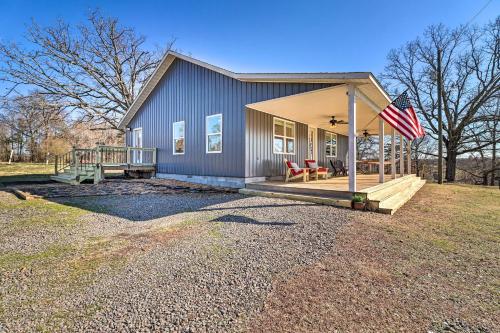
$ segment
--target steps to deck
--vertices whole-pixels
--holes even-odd
[[[360,192],[366,195],[369,206],[373,209],[381,213],[389,214],[393,214],[417,192],[425,183],[425,181],[414,175],[408,175],[401,178],[390,181],[370,188],[365,191]]]
[[[319,189],[315,187],[308,187],[301,183],[296,186],[292,184],[287,184],[272,182],[263,182],[246,184],[246,188],[239,190],[242,194],[295,200],[342,207],[351,207],[352,197],[354,193],[340,189],[333,189],[327,188]],[[377,212],[387,214],[393,214],[403,205],[425,184],[425,180],[421,179],[415,175],[407,175],[400,178],[395,179],[355,192],[366,197],[368,209]]]
[[[379,203],[378,211],[382,213],[389,214],[393,214],[402,206],[414,196],[416,192],[418,192],[426,182],[425,180],[417,179],[408,187],[404,190],[384,199],[384,200]]]
[[[73,185],[77,185],[86,180],[94,179],[95,170],[94,167],[83,167],[78,169],[78,173],[77,171],[73,166],[65,168],[62,173],[61,171],[58,175],[50,175],[50,179],[54,181],[65,183]]]

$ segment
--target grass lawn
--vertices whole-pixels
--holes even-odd
[[[276,282],[274,291],[268,298],[263,312],[250,330],[263,331],[272,324],[278,331],[376,331],[421,331],[447,332],[448,327],[455,327],[455,332],[472,332],[471,327],[475,328],[474,332],[500,332],[500,308],[499,304],[500,280],[500,191],[496,188],[472,186],[428,184],[408,203],[391,217],[368,214],[359,215],[359,221],[346,227],[337,240],[337,249],[322,261],[298,270],[292,278]]]
[[[0,183],[5,182],[28,181],[41,181],[48,180],[50,175],[54,173],[54,164],[36,163],[15,163],[9,164],[6,162],[0,162]]]

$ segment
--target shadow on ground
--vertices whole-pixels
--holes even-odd
[[[268,221],[270,222],[263,221],[259,221],[255,219],[244,216],[239,215],[227,214],[211,220],[211,222],[235,223],[249,224],[256,225],[281,226],[291,226],[297,223],[291,222],[280,222]],[[273,207],[282,207],[288,205],[276,205]],[[262,205],[265,206],[270,206],[268,205]]]
[[[270,209],[279,207],[298,206],[294,203],[292,204],[284,202],[274,204],[252,205],[253,204],[245,205],[241,200],[248,197],[240,194],[232,193],[181,193],[177,194],[152,194],[117,196],[76,197],[74,198],[60,198],[46,199],[62,204],[80,208],[97,213],[102,213],[137,222],[142,222],[188,212],[210,212],[215,213],[230,210],[240,211],[250,209]],[[238,223],[287,226],[293,223],[289,223],[268,221],[262,222],[242,216],[228,214],[213,220],[215,222]],[[316,204],[309,204],[301,203],[301,205],[312,206]]]

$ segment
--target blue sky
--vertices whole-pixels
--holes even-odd
[[[452,26],[468,22],[489,0],[436,0],[404,1],[398,0],[360,1],[262,1],[258,0],[244,1],[128,1],[79,1],[14,1],[0,0],[0,40],[5,41],[20,41],[31,18],[43,25],[51,24],[59,18],[74,23],[82,22],[90,9],[99,7],[105,15],[115,16],[125,25],[133,27],[148,38],[148,47],[163,45],[173,37],[177,38],[176,47],[194,57],[237,72],[260,72],[371,71],[378,75],[383,69],[388,51],[421,34],[427,25],[441,23]],[[474,19],[473,23],[482,24],[495,18],[500,12],[500,0],[492,0],[488,7]]]

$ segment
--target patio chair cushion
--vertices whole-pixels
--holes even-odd
[[[292,169],[297,172],[302,171],[302,170],[297,164],[292,162],[291,165]]]
[[[306,160],[306,164],[309,168],[314,169],[315,169],[319,168],[318,163],[314,160]]]
[[[286,162],[288,168],[290,169],[292,175],[295,176],[296,176],[303,173],[304,171],[304,170],[300,168],[297,164],[289,161]]]

